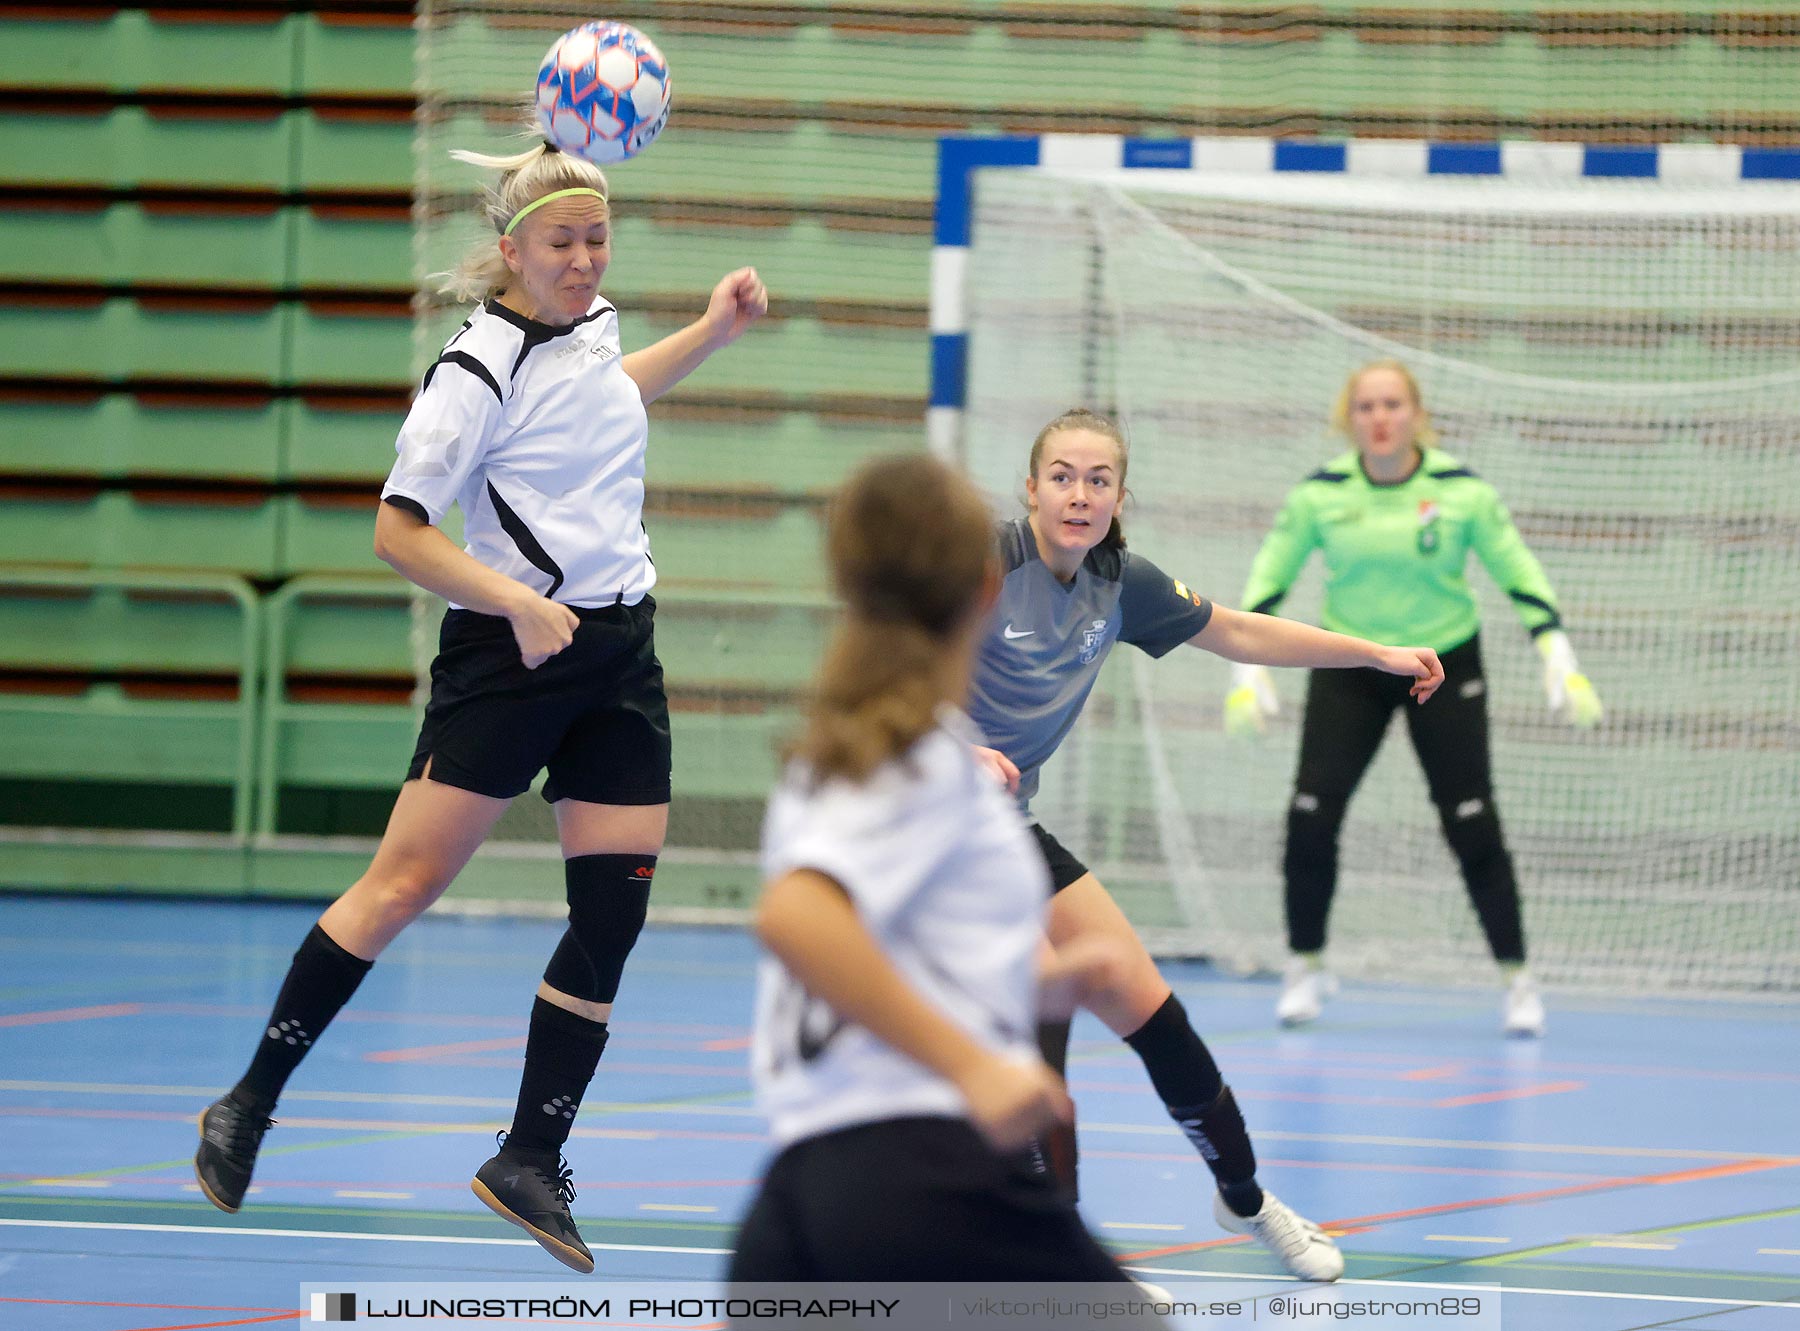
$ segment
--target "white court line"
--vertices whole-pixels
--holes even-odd
[[[1424,1239],[1448,1242],[1455,1242],[1502,1245],[1512,1242],[1511,1238],[1491,1236],[1436,1234],[1425,1234]]]
[[[1748,1158],[1787,1159],[1788,1152],[1740,1151],[1450,1139],[1258,1130],[1258,1140],[1310,1142],[1337,1145],[1371,1145],[1404,1149],[1437,1148],[1492,1152],[1530,1152],[1651,1159],[1742,1161]],[[218,1087],[12,1079],[0,1079],[0,1092],[94,1094],[109,1096],[143,1095],[203,1101],[218,1094]],[[301,1090],[283,1092],[284,1104],[299,1101],[505,1109],[510,1112],[516,1101],[494,1097]],[[659,1112],[757,1119],[763,1116],[751,1106],[662,1101],[636,1102],[589,1102],[582,1107],[589,1112]],[[1082,1122],[1082,1132],[1177,1137],[1181,1130],[1172,1123],[1114,1123]]]
[[[140,1095],[202,1100],[218,1095],[218,1087],[0,1079],[0,1092],[44,1092],[117,1096]],[[517,1100],[470,1096],[300,1090],[283,1092],[283,1101],[332,1102],[385,1105],[389,1104],[482,1109],[512,1109]],[[612,1112],[676,1112],[702,1115],[761,1118],[760,1113],[751,1107],[684,1103],[675,1101],[617,1102],[589,1101],[582,1108]]]
[[[1550,1143],[1422,1138],[1344,1134],[1321,1134],[1259,1129],[1257,1140],[1298,1141],[1337,1145],[1373,1145],[1408,1149],[1437,1148],[1492,1152],[1529,1152],[1653,1159],[1743,1161],[1751,1158],[1777,1160],[1793,1158],[1790,1152],[1730,1151]],[[1179,1136],[1181,1131],[1175,1124],[1132,1124],[1084,1121],[1080,1126],[1082,1132],[1130,1135]]]
[[[0,1218],[0,1226],[128,1232],[170,1233],[206,1235],[309,1238],[315,1239],[462,1245],[538,1247],[537,1241],[528,1239],[300,1230],[296,1229],[169,1225],[139,1223],[85,1222]],[[730,1256],[733,1249],[671,1246],[589,1243],[591,1249],[628,1252]]]
[[[42,1220],[0,1218],[0,1226],[32,1228],[269,1237],[306,1238],[405,1243],[537,1247],[535,1240],[525,1239],[319,1231],[283,1229]],[[1641,1293],[1367,1279],[1343,1279],[1336,1283],[1345,1286],[1438,1290],[1465,1293],[1494,1293],[1502,1295],[1538,1295],[1715,1306],[1785,1308],[1800,1315],[1800,1302],[1713,1298]],[[1128,1265],[1124,1269],[1151,1275],[1220,1279],[1246,1283],[1281,1282],[1301,1283],[1295,1277],[1264,1275],[1234,1271],[1195,1270]],[[732,1256],[732,1249],[698,1247],[589,1243],[590,1248],[607,1251]]]
[[[1334,1283],[1338,1286],[1379,1287],[1399,1289],[1438,1290],[1468,1294],[1539,1295],[1630,1301],[1645,1301],[1738,1308],[1755,1307],[1782,1308],[1800,1315],[1800,1302],[1712,1298],[1617,1291],[1577,1290],[1519,1286],[1502,1286],[1368,1279],[1343,1278]],[[1301,1283],[1297,1277],[1240,1272],[1173,1269],[1128,1264],[1122,1268],[1130,1272],[1171,1277],[1197,1277],[1251,1283],[1270,1281]]]

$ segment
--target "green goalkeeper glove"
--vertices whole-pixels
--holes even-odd
[[[1603,715],[1602,705],[1589,679],[1583,674],[1566,634],[1557,629],[1539,634],[1535,643],[1544,662],[1543,683],[1551,712],[1577,729],[1588,729],[1598,724]]]
[[[1264,666],[1233,663],[1231,674],[1232,687],[1226,696],[1223,713],[1224,728],[1229,735],[1247,737],[1263,734],[1267,728],[1267,721],[1279,713],[1278,699],[1270,672]]]

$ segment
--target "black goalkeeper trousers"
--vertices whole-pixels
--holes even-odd
[[[1379,748],[1394,710],[1403,708],[1411,742],[1422,766],[1445,837],[1460,866],[1464,882],[1494,957],[1501,962],[1524,962],[1525,952],[1518,888],[1493,797],[1486,690],[1478,635],[1440,655],[1447,678],[1435,695],[1422,706],[1410,702],[1408,679],[1370,669],[1317,669],[1310,673],[1294,794],[1288,814],[1284,867],[1286,916],[1290,949],[1304,954],[1323,950],[1338,871],[1339,832],[1350,799]]]

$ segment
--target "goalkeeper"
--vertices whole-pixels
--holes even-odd
[[[1471,549],[1510,597],[1545,662],[1544,682],[1552,711],[1578,728],[1597,724],[1602,708],[1561,627],[1553,590],[1492,487],[1440,450],[1413,375],[1399,362],[1384,359],[1354,372],[1334,406],[1332,424],[1356,445],[1293,489],[1254,562],[1241,604],[1252,612],[1273,613],[1314,549],[1323,549],[1326,568],[1324,627],[1386,644],[1421,643],[1439,651],[1447,680],[1434,707],[1404,709],[1411,740],[1488,944],[1507,979],[1502,1026],[1509,1036],[1539,1036],[1545,1027],[1544,1003],[1528,970],[1517,885],[1494,801],[1478,614],[1464,574]],[[1406,699],[1405,685],[1370,669],[1311,671],[1294,793],[1288,814],[1283,876],[1290,959],[1276,1013],[1285,1025],[1314,1020],[1334,984],[1321,962],[1338,866],[1338,836],[1349,800],[1378,749],[1393,711]],[[1225,727],[1235,734],[1260,732],[1277,707],[1270,676],[1264,667],[1238,665],[1225,706]]]

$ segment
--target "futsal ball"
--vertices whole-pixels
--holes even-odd
[[[591,21],[571,30],[551,45],[537,73],[535,104],[538,123],[546,139],[561,150],[602,166],[638,155],[654,141],[667,122],[672,92],[668,62],[655,44],[638,29],[617,21]]]

